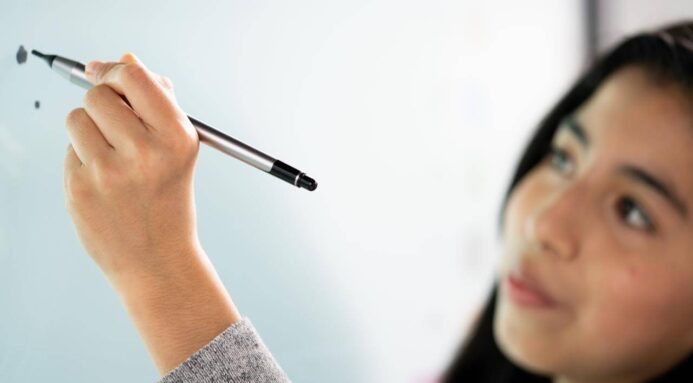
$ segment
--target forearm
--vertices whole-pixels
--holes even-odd
[[[240,315],[203,250],[198,248],[181,250],[175,257],[175,262],[168,263],[165,267],[146,272],[131,272],[116,276],[109,276],[110,281],[120,296],[128,313],[136,327],[159,371],[162,376],[177,366],[229,326],[240,320]]]
[[[72,218],[84,248],[99,266],[118,293],[159,370],[163,374],[174,368],[228,327],[241,319],[238,313],[197,239],[193,181],[195,165],[199,148],[199,137],[194,127],[176,101],[171,82],[147,69],[134,55],[126,54],[117,62],[89,61],[85,72],[89,81],[94,85],[85,95],[84,108],[76,108],[67,115],[66,126],[71,142],[66,153],[64,185],[67,209]]]

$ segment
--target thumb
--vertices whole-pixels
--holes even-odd
[[[144,66],[143,62],[136,57],[132,52],[128,52],[128,53],[123,54],[120,59],[121,62],[126,63],[138,63]]]
[[[118,64],[139,63],[143,67],[145,67],[141,60],[139,60],[133,53],[129,52],[123,55],[122,55],[119,62],[115,62],[105,63],[101,61],[97,60],[93,60],[87,63],[85,67],[85,74],[88,80],[93,84],[95,84],[99,74],[106,67],[111,67]]]

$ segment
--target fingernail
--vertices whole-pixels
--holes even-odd
[[[122,60],[120,61],[132,61],[136,62],[141,63],[141,61],[135,54],[131,52],[126,52],[121,58]],[[129,57],[129,60],[126,59]]]
[[[87,65],[85,70],[87,74],[88,73],[92,74],[98,72],[103,65],[103,63],[99,61],[93,60],[95,61],[90,61]]]

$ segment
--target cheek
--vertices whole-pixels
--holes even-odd
[[[645,352],[664,348],[678,340],[683,332],[690,332],[691,305],[693,301],[689,289],[680,289],[671,271],[655,264],[631,265],[623,265],[624,259],[614,261],[614,265],[600,264],[601,272],[595,269],[588,273],[592,285],[589,289],[591,295],[585,303],[582,318],[585,334],[591,341],[603,346],[597,348],[608,358],[619,355],[623,358],[635,357]]]

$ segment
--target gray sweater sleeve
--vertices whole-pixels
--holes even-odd
[[[289,383],[289,379],[270,353],[252,324],[247,317],[243,317],[240,321],[230,326],[172,371],[162,377],[158,383],[188,382],[193,383],[256,383],[260,382],[265,383],[274,382]]]

